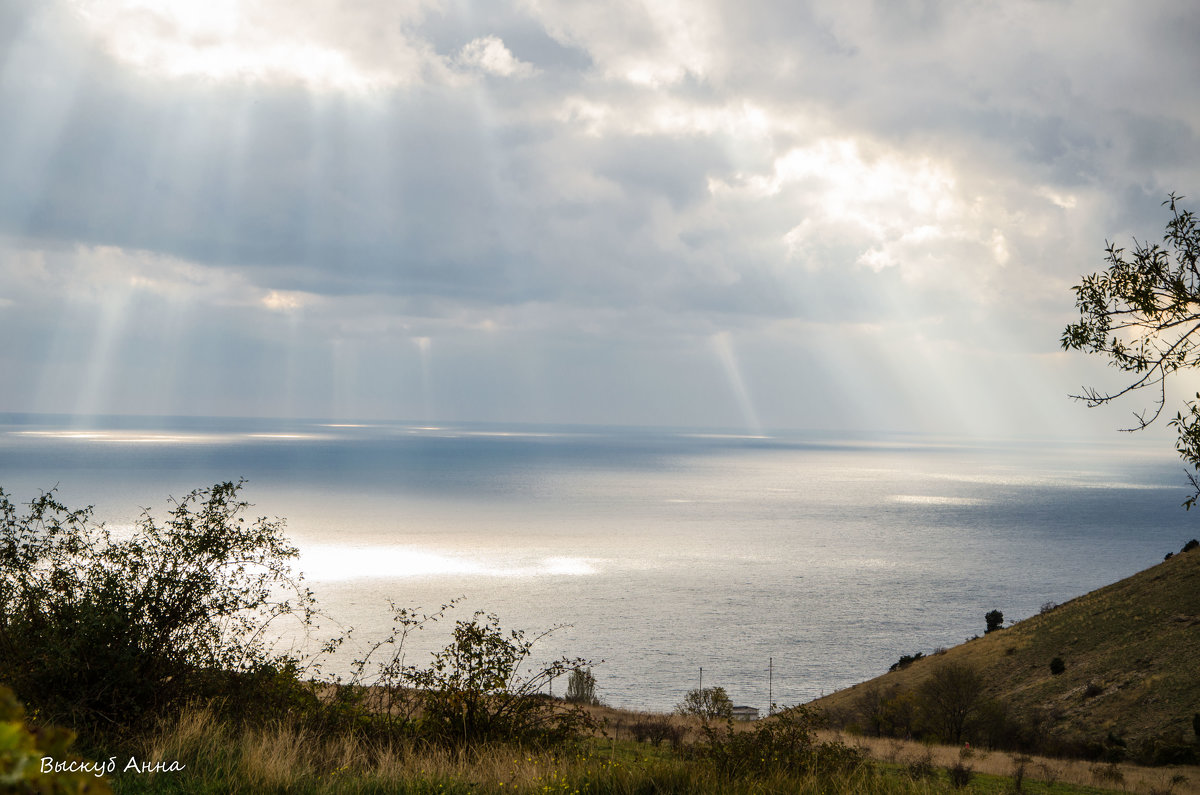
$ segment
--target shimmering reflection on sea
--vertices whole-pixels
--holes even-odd
[[[542,651],[605,660],[595,670],[601,695],[613,704],[668,709],[699,679],[724,686],[737,702],[767,707],[767,660],[773,657],[775,701],[796,703],[884,671],[899,655],[955,643],[982,630],[984,613],[995,608],[1016,619],[1146,567],[1198,533],[1181,508],[1184,477],[1170,450],[1117,438],[1110,444],[989,443],[910,436],[851,438],[811,434],[751,436],[620,429],[317,423],[296,421],[116,419],[79,425],[55,417],[0,417],[0,486],[21,500],[55,485],[68,505],[95,504],[98,515],[118,527],[131,525],[145,505],[162,512],[167,498],[213,482],[244,477],[256,513],[286,517],[312,586],[328,612],[366,643],[387,624],[387,602],[434,608],[461,594],[460,618],[479,608],[498,613],[507,625],[539,631],[558,623],[573,625],[548,637]],[[414,662],[446,636],[425,632],[409,652]]]

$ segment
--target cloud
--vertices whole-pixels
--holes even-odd
[[[158,3],[141,0],[113,0],[94,2],[72,1],[86,34],[98,42],[112,57],[147,74],[159,77],[242,81],[273,84],[297,83],[316,90],[329,89],[358,92],[401,86],[446,77],[448,67],[426,41],[411,32],[429,11],[427,3],[376,3],[342,7],[325,0],[238,2],[232,1]]]
[[[536,71],[532,64],[521,61],[514,56],[501,39],[495,36],[487,36],[471,40],[462,48],[458,60],[465,65],[477,68],[489,73],[503,77],[525,78],[533,75]]]
[[[291,358],[295,372],[331,366],[330,338],[364,361],[424,338],[443,379],[482,389],[465,368],[504,380],[512,398],[556,368],[598,369],[583,380],[634,379],[622,411],[688,399],[656,375],[669,370],[690,387],[727,376],[735,355],[744,390],[711,399],[712,415],[777,421],[805,389],[801,379],[772,375],[794,357],[833,373],[826,351],[844,344],[873,363],[882,338],[890,338],[897,371],[956,356],[1050,355],[1070,308],[1069,284],[1100,265],[1104,239],[1161,230],[1159,203],[1168,191],[1195,192],[1200,108],[1191,76],[1198,22],[1178,8],[1130,3],[878,4],[751,2],[465,3],[179,2],[8,3],[0,11],[0,130],[0,232],[6,240],[6,333],[78,341],[107,323],[111,354],[136,370],[139,350],[165,352],[155,341],[117,331],[114,306],[175,328],[174,342],[207,356],[201,337],[235,340],[246,352],[238,367]],[[362,409],[384,406],[395,379],[364,375]],[[77,321],[56,332],[25,307],[79,309]],[[549,390],[563,404],[601,406],[559,383]],[[876,380],[918,396],[922,389],[900,372]],[[777,401],[763,399],[765,383],[783,390]],[[69,358],[65,341],[46,356]]]

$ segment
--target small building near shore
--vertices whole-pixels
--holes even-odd
[[[759,709],[751,706],[732,706],[732,716],[735,720],[750,721],[759,719]]]

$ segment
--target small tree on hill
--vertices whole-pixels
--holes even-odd
[[[566,698],[568,702],[594,705],[600,703],[595,694],[595,679],[590,667],[586,668],[576,668],[571,671],[568,680]]]
[[[999,610],[993,610],[986,613],[985,618],[986,625],[985,634],[1001,629],[1004,621],[1003,613]]]
[[[712,688],[694,689],[688,691],[683,700],[675,709],[679,714],[697,716],[706,721],[713,719],[732,719],[733,711],[733,704],[723,687],[710,687]]]
[[[957,744],[962,741],[964,732],[981,701],[983,685],[982,677],[969,665],[957,663],[943,663],[934,669],[931,676],[922,683],[919,689],[921,711],[928,726],[945,741]]]

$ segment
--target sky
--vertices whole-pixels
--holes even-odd
[[[1112,433],[1138,405],[1098,414],[1067,398],[1083,384],[1115,384],[1100,360],[1058,349],[1062,326],[1078,317],[1070,287],[1103,265],[1105,242],[1161,238],[1168,192],[1200,197],[1200,17],[1190,2],[921,2],[422,0],[0,0],[0,411],[695,426],[760,431],[777,428],[1023,435]]]

